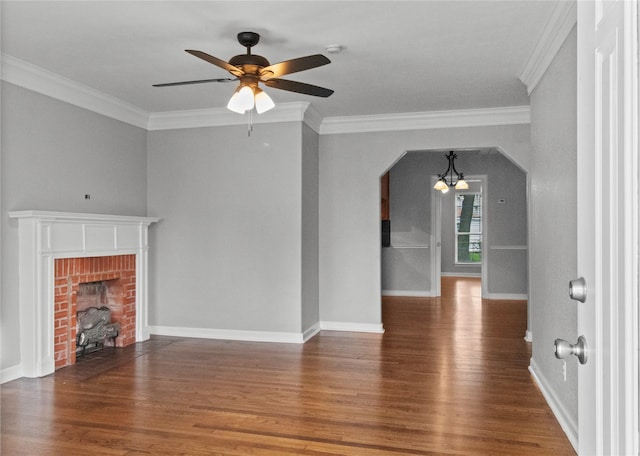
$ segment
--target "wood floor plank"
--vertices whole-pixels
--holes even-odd
[[[304,345],[280,344],[160,337],[122,349],[108,348],[42,379],[20,379],[1,386],[1,449],[3,455],[319,455],[576,455],[528,373],[530,347],[523,339],[526,323],[526,302],[481,300],[478,280],[444,278],[442,298],[383,298],[384,335],[324,331]]]

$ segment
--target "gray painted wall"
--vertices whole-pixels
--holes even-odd
[[[431,211],[431,195],[433,191],[430,178],[446,170],[447,162],[442,152],[408,152],[390,171],[390,209],[392,247],[382,249],[382,289],[396,292],[407,291],[430,293],[435,290],[430,282],[432,244]],[[484,211],[489,227],[484,244],[488,262],[488,291],[494,295],[517,294],[527,294],[527,251],[520,249],[503,249],[502,247],[527,246],[526,174],[500,153],[481,153],[477,151],[457,151],[456,168],[468,175],[487,175],[487,185],[483,191]],[[454,228],[454,190],[444,194],[437,193],[442,205],[441,234],[442,273],[480,273],[480,267],[455,265]],[[506,199],[504,204],[497,203],[499,199]]]
[[[531,329],[533,336],[532,366],[554,394],[569,417],[577,424],[578,399],[577,358],[567,359],[567,382],[563,381],[562,370],[562,361],[556,359],[553,353],[553,341],[559,337],[573,342],[577,340],[577,312],[576,303],[568,298],[568,282],[577,276],[576,225],[576,189],[577,127],[576,100],[577,74],[576,33],[575,28],[531,96],[531,136],[533,151],[531,158],[530,223],[531,264],[530,293]]]
[[[319,159],[319,137],[311,128],[303,123],[302,130],[302,203],[301,211],[302,217],[302,316],[302,332],[319,323],[319,279],[318,272],[319,250],[319,233],[318,229],[319,221],[319,175],[318,171]]]
[[[507,126],[435,129],[412,131],[320,135],[320,320],[380,324],[381,318],[380,177],[408,150],[475,148],[495,147],[507,154],[524,169],[528,170],[530,149],[528,124]]]
[[[426,153],[407,153],[389,170],[389,201],[391,236],[391,246],[382,249],[382,291],[400,294],[406,292],[429,293],[432,288],[431,279],[431,255],[433,246],[431,224],[431,195],[429,177],[432,172]]]
[[[8,211],[21,210],[44,210],[128,215],[146,215],[146,131],[112,119],[53,99],[2,81],[2,166],[1,170],[2,256],[1,260],[2,282],[0,315],[1,321],[2,353],[1,368],[6,368],[19,364],[19,351],[17,345],[19,338],[18,276],[18,240],[17,221],[8,217]],[[90,200],[83,199],[85,194],[91,194]]]
[[[156,326],[301,333],[303,307],[305,323],[313,320],[315,294],[313,274],[317,255],[314,245],[317,198],[317,177],[302,185],[302,179],[317,172],[317,152],[313,146],[314,136],[308,131],[303,135],[311,142],[302,150],[302,122],[256,125],[249,138],[244,126],[203,128],[149,132],[148,141],[148,215],[161,217],[162,221],[152,228],[150,238],[150,325]]]

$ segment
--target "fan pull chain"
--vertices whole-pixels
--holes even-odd
[[[248,111],[248,137],[250,137],[253,129],[253,109],[252,109]]]

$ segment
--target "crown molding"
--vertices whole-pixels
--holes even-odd
[[[148,112],[131,104],[6,54],[0,54],[0,75],[2,80],[33,91],[150,131],[160,130],[239,125],[247,125],[247,116],[229,112],[226,108],[220,108],[159,112]],[[528,106],[524,106],[448,111],[438,111],[382,115],[333,117],[325,118],[308,102],[281,103],[272,110],[260,115],[253,115],[253,124],[300,121],[304,122],[318,134],[333,134],[462,127],[525,124],[530,123],[530,111]]]
[[[323,121],[323,118],[319,112],[315,109],[313,105],[310,104],[304,113],[304,122],[317,133],[320,134],[321,125]]]
[[[551,15],[537,43],[520,73],[518,77],[527,87],[528,94],[531,94],[539,82],[557,54],[571,31],[577,23],[577,5],[576,0],[568,0],[557,2]]]
[[[408,130],[484,126],[526,124],[530,123],[530,106],[515,106],[509,107],[478,109],[422,112],[388,115],[356,116],[325,118],[320,127],[320,135],[333,134],[356,133],[386,131],[403,131]]]
[[[224,108],[210,108],[205,109],[159,112],[150,113],[147,127],[148,131],[193,128],[239,125],[246,125],[248,121],[248,115],[239,115]],[[253,124],[261,124],[283,122],[304,121],[310,103],[302,102],[290,103],[278,104],[274,109],[259,115],[253,114],[252,120]]]
[[[135,106],[69,79],[6,54],[0,55],[1,63],[1,71],[0,76],[2,80],[30,90],[59,100],[124,122],[142,128],[147,128],[149,113]]]

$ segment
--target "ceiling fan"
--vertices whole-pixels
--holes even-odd
[[[313,85],[279,78],[281,76],[318,67],[330,63],[329,59],[321,54],[316,54],[284,61],[272,65],[265,57],[251,53],[251,48],[259,42],[260,34],[253,32],[240,32],[237,36],[238,42],[247,49],[246,54],[236,55],[227,62],[199,50],[185,50],[190,54],[228,71],[236,78],[222,78],[155,84],[154,87],[161,87],[216,82],[227,82],[237,80],[241,81],[226,107],[235,112],[242,113],[253,110],[254,106],[259,114],[276,106],[271,99],[259,86],[260,82],[269,87],[309,95],[321,97],[328,97],[332,94],[333,90]]]

